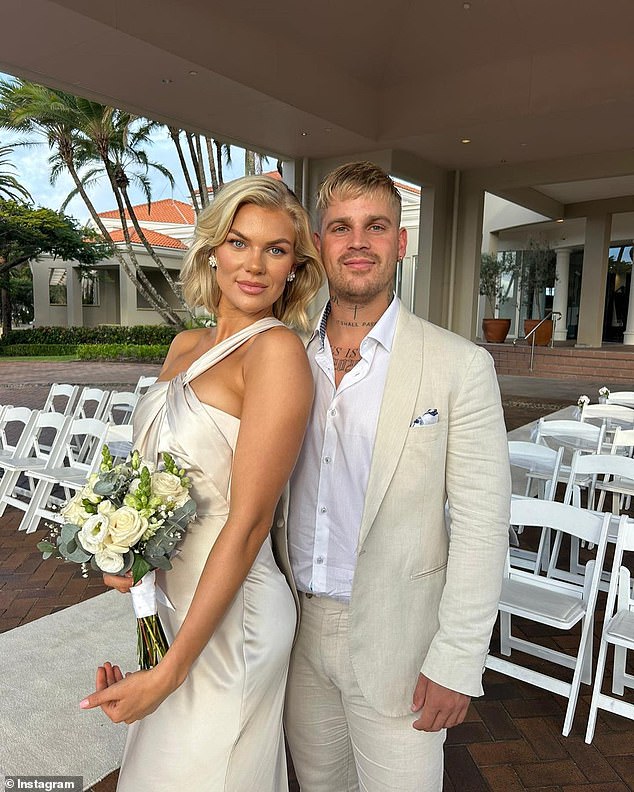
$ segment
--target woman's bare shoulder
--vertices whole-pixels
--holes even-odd
[[[256,336],[250,345],[245,357],[245,365],[249,366],[253,364],[271,366],[293,363],[297,366],[303,367],[308,365],[304,344],[295,332],[284,326],[272,328]]]

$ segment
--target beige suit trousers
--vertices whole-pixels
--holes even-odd
[[[329,598],[313,597],[303,594],[301,598],[302,611],[299,635],[292,654],[286,701],[285,725],[292,758],[302,792],[442,792],[444,732],[428,733],[415,730],[412,725],[417,716],[391,717],[380,714],[367,703],[358,687],[351,663],[348,642],[348,606]],[[417,679],[411,679],[412,692]]]

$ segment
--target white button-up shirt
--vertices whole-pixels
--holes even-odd
[[[396,297],[360,345],[360,360],[342,379],[337,390],[332,352],[326,336],[326,323],[331,305],[326,306],[319,327],[310,340],[307,349],[315,383],[315,396],[304,444],[292,477],[289,510],[289,549],[293,573],[299,590],[332,597],[345,601],[350,599],[357,555],[357,546],[379,415],[400,302]]]

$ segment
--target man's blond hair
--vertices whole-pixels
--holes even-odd
[[[325,212],[334,201],[353,199],[368,195],[382,195],[387,199],[396,216],[396,222],[400,224],[401,210],[401,197],[391,177],[382,169],[370,161],[360,161],[341,165],[327,175],[319,188],[316,205],[319,225],[321,225]]]

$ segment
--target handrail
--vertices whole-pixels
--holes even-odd
[[[531,343],[531,353],[530,358],[529,371],[533,371],[533,365],[535,342],[535,334],[538,328],[546,321],[552,318],[553,320],[553,333],[550,342],[551,349],[554,344],[554,337],[557,319],[561,319],[562,314],[557,311],[549,311],[541,321],[524,336],[524,340],[526,340],[532,336]],[[513,345],[515,345],[518,339],[517,338],[513,340]]]

